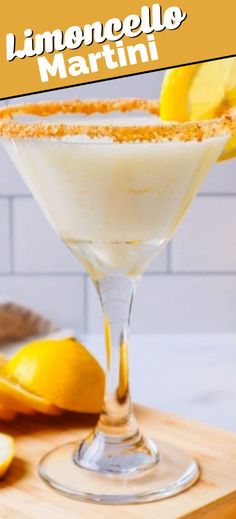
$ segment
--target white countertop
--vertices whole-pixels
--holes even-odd
[[[194,334],[132,335],[130,342],[130,377],[132,396],[133,401],[152,407],[188,417],[236,432],[236,333],[234,334]],[[90,350],[100,361],[104,362],[105,349],[102,336],[98,335],[82,336],[83,341]],[[9,354],[18,346],[12,346],[8,348]],[[4,351],[8,352],[5,346]]]

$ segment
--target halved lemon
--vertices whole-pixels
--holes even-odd
[[[17,383],[2,373],[0,376],[0,403],[5,407],[14,411],[20,412],[24,414],[32,414],[36,411],[42,413],[52,415],[57,415],[62,413],[62,410],[50,403],[42,397],[34,393],[29,391],[22,387]]]
[[[8,359],[4,354],[0,352],[0,371],[1,369],[1,368],[5,366],[8,361]]]
[[[0,420],[9,421],[10,421],[14,420],[17,414],[17,412],[16,410],[5,405],[0,401]],[[6,356],[2,353],[0,353],[0,371],[3,369],[6,364],[8,360]]]
[[[11,408],[10,407],[5,405],[0,402],[0,420],[8,421],[12,421],[16,418],[17,414],[17,412],[15,409]]]
[[[15,454],[15,445],[14,440],[11,436],[6,434],[0,433],[0,477],[3,477],[10,465],[12,461]]]
[[[40,395],[43,402],[47,401],[63,409],[72,411],[88,413],[97,413],[101,411],[103,399],[105,377],[102,369],[97,361],[85,347],[80,342],[70,338],[64,339],[51,339],[35,341],[27,344],[16,353],[4,367],[4,373],[13,381],[20,385],[21,388],[25,388],[27,395]],[[26,398],[20,402],[30,407],[30,403]],[[0,378],[0,403],[1,401],[1,386],[3,383]],[[32,408],[36,409],[36,405],[32,404]],[[38,411],[41,404],[39,400]],[[21,392],[21,398],[24,392]]]
[[[160,116],[162,120],[169,121],[181,121],[179,122],[198,120],[210,119],[218,117],[236,107],[236,57],[224,59],[171,69],[166,72],[163,82],[160,99]],[[228,142],[219,160],[222,160],[236,156],[236,135],[233,135]]]

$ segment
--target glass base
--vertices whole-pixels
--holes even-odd
[[[102,431],[96,430],[91,434],[78,446],[73,455],[74,461],[79,467],[98,473],[108,474],[108,476],[119,475],[119,476],[143,471],[148,469],[155,465],[159,460],[159,451],[155,443],[148,438],[144,438],[137,428],[136,434],[115,437],[111,435],[105,434]]]
[[[110,475],[86,469],[75,463],[74,459],[79,447],[78,442],[74,442],[58,447],[44,456],[39,465],[38,470],[40,476],[50,487],[71,498],[83,501],[106,504],[124,504],[139,503],[158,500],[172,496],[185,490],[195,483],[199,476],[199,469],[197,463],[182,451],[170,445],[158,441],[158,450],[160,454],[159,461],[152,467],[136,473],[123,473],[119,475]]]

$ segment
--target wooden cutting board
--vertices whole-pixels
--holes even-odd
[[[119,519],[147,519],[236,519],[236,435],[198,423],[138,406],[136,410],[137,416],[144,432],[161,440],[168,441],[184,449],[197,458],[201,467],[201,477],[199,482],[189,490],[177,496],[161,501],[140,505],[118,506],[108,506],[82,503],[65,498],[48,488],[38,477],[36,469],[40,457],[50,449],[64,442],[83,437],[95,422],[94,417],[90,417],[70,415],[52,418],[44,417],[19,417],[13,425],[0,424],[0,429],[13,435],[16,440],[16,457],[5,478],[0,483],[0,519],[95,519]]]

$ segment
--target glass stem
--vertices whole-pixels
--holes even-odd
[[[97,428],[105,434],[121,437],[131,437],[137,434],[138,430],[132,409],[129,390],[128,355],[128,345],[129,323],[132,304],[135,288],[135,281],[124,276],[113,276],[107,277],[96,283],[104,315],[104,327],[107,365],[106,382],[106,386],[103,409],[101,413]]]
[[[103,408],[95,429],[82,443],[74,454],[74,461],[80,466],[87,469],[110,474],[118,474],[139,471],[146,469],[159,461],[158,449],[152,441],[143,437],[138,428],[131,405],[129,392],[127,344],[130,314],[135,287],[135,281],[125,276],[107,276],[96,283],[104,315],[105,336],[107,363],[106,386]]]

